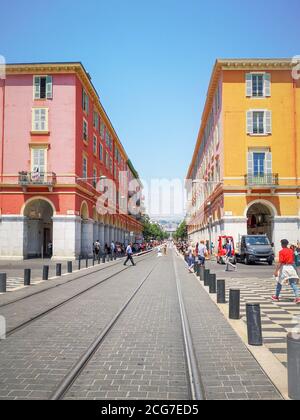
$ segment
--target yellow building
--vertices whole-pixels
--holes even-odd
[[[188,219],[188,230],[190,239],[194,241],[211,238],[215,244],[219,235],[232,235],[237,243],[242,234],[267,234],[278,252],[281,239],[285,238],[296,244],[300,237],[300,82],[291,60],[271,59],[239,60],[217,60],[212,75],[197,142],[188,173],[190,200]]]

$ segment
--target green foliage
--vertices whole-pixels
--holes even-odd
[[[161,228],[161,226],[155,223],[151,222],[149,216],[144,216],[142,221],[143,225],[143,235],[146,241],[155,240],[161,240],[168,239],[169,235]]]
[[[173,236],[175,240],[187,240],[188,236],[187,229],[186,221],[183,221],[180,225],[177,230]]]

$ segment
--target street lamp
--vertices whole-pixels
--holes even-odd
[[[211,223],[212,219],[211,210],[211,204],[213,204],[209,201],[208,203],[207,201],[207,205],[209,210],[209,222],[208,226],[209,232],[209,247],[210,253],[212,256],[212,227]]]

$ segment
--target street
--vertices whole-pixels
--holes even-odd
[[[7,321],[7,339],[0,342],[0,399],[86,399],[191,400],[192,393],[190,373],[187,367],[187,358],[194,353],[203,392],[203,399],[278,399],[282,398],[262,369],[201,286],[194,275],[189,274],[182,259],[173,250],[169,250],[167,257],[157,257],[156,253],[136,257],[137,267],[123,267],[119,262],[97,267],[59,279],[50,280],[45,288],[45,283],[0,296],[0,313]],[[186,312],[193,346],[192,350],[187,347],[183,335],[184,330],[179,303],[180,295]],[[96,339],[97,345],[78,371],[79,364]],[[76,372],[72,380],[68,380],[72,367]],[[247,281],[248,267],[241,282]],[[63,382],[69,383],[66,387],[62,387]]]

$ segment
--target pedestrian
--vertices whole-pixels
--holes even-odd
[[[299,291],[297,285],[299,282],[299,277],[297,272],[295,268],[295,258],[294,251],[288,247],[289,243],[288,240],[282,240],[281,243],[282,249],[279,254],[279,263],[276,268],[275,275],[277,281],[277,285],[275,294],[272,298],[272,301],[279,302],[283,284],[289,283],[294,293],[295,297],[295,302],[298,306],[300,304]]]
[[[126,266],[128,261],[132,261],[131,262],[133,266],[137,265],[135,264],[133,259],[132,256],[133,252],[132,248],[133,244],[131,243],[127,246],[126,253],[127,258],[125,262],[124,261],[124,266]]]
[[[114,241],[112,241],[111,244],[110,249],[111,247],[111,251],[112,259],[115,255],[115,253],[116,247]]]
[[[96,260],[99,256],[101,247],[99,240],[96,240],[93,247],[94,249],[94,253]]]
[[[227,272],[230,271],[229,267],[232,267],[236,272],[238,267],[231,262],[233,251],[233,247],[232,243],[230,239],[227,239],[226,248],[225,247],[226,251],[225,260],[226,267],[225,271]]]
[[[203,239],[198,246],[198,259],[200,266],[205,266],[205,262],[208,255],[208,251],[206,245],[205,247],[205,242]]]
[[[191,274],[193,271],[195,259],[194,261],[194,249],[192,245],[192,243],[188,248],[188,269]]]

